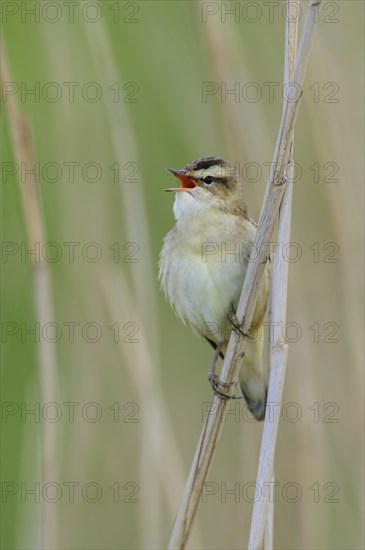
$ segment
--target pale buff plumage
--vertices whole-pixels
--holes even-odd
[[[183,173],[199,184],[195,187],[176,193],[174,208],[176,223],[172,230],[166,235],[160,257],[160,275],[161,285],[171,305],[179,318],[196,332],[216,343],[222,342],[225,351],[232,328],[228,315],[236,310],[247,268],[251,245],[255,239],[256,225],[247,217],[242,186],[231,166],[217,158],[219,166],[212,164],[212,158],[196,160],[186,167]],[[266,310],[270,272],[266,269],[263,284],[256,305],[252,327],[250,331],[255,340],[248,343],[239,378],[240,383],[250,409],[259,420],[264,416],[267,386],[266,380],[267,376],[262,360],[263,338],[262,325]],[[214,180],[208,185],[204,183],[204,179],[210,175]],[[197,170],[206,161],[208,168]]]

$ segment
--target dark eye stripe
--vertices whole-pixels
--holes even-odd
[[[209,157],[197,161],[195,165],[194,166],[194,170],[196,170],[207,169],[213,166],[221,166],[225,163],[224,162],[223,160],[216,157]]]

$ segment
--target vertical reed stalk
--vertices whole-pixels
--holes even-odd
[[[5,103],[5,107],[14,155],[20,173],[20,167],[25,166],[29,171],[26,181],[19,180],[19,184],[28,243],[31,249],[38,245],[42,251],[45,242],[41,208],[35,178],[31,136],[25,115],[18,109],[14,96],[8,95]],[[33,258],[32,267],[33,289],[35,316],[41,328],[50,322],[54,322],[53,298],[50,274],[46,262],[41,254],[37,261]],[[42,403],[57,402],[57,390],[58,384],[55,345],[41,337],[37,349],[39,365],[39,375],[40,399]],[[58,483],[57,423],[43,422],[41,440],[41,470],[42,484],[49,482]],[[48,550],[57,547],[57,507],[55,503],[49,503],[43,498],[41,502],[41,547]],[[3,44],[1,44],[1,84],[5,85],[11,81]]]
[[[288,180],[279,211],[278,224],[278,243],[272,270],[270,290],[272,294],[270,302],[272,307],[272,326],[278,328],[277,333],[282,336],[286,318],[288,277],[288,270],[289,264],[284,258],[285,247],[290,241],[291,213],[294,169],[293,158],[294,130],[293,132],[287,173]],[[260,455],[257,482],[262,496],[254,505],[249,543],[249,548],[261,548],[265,528],[265,538],[264,542],[272,545],[272,536],[270,543],[266,540],[265,521],[272,523],[268,518],[272,513],[272,506],[268,499],[270,494],[268,482],[273,478],[273,466],[279,415],[275,418],[268,414],[265,422]],[[284,95],[283,112],[290,98],[289,85],[293,78],[297,45],[299,4],[299,0],[287,0],[284,70],[284,89],[288,91]],[[270,358],[270,377],[268,399],[268,403],[281,403],[287,360],[288,346],[279,336],[271,343]]]
[[[263,546],[264,550],[273,550],[274,546],[274,541],[273,543],[274,535],[274,500],[270,500],[268,504],[265,526]],[[271,478],[271,486],[274,487],[275,479],[274,473]]]
[[[271,299],[272,311],[272,326],[278,328],[277,334],[282,335],[286,319],[288,276],[289,263],[285,261],[284,251],[285,247],[290,240],[291,214],[294,168],[293,161],[293,150],[294,132],[293,130],[287,174],[288,180],[279,211],[278,226],[278,244],[272,271],[270,289],[272,293]],[[265,421],[258,470],[257,483],[261,490],[261,497],[254,505],[249,543],[249,548],[261,548],[266,516],[272,513],[269,501],[269,482],[273,475],[273,466],[279,418],[280,414],[275,414],[275,418],[268,414]],[[290,98],[289,85],[293,77],[297,45],[299,0],[287,0],[287,6],[284,75],[284,85],[287,93],[284,97],[283,110],[285,111],[287,102]],[[288,347],[281,337],[277,337],[271,345],[270,360],[270,376],[268,398],[268,403],[281,403],[287,359]]]

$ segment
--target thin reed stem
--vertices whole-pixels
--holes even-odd
[[[294,130],[290,147],[290,154],[287,172],[288,180],[280,207],[278,221],[278,244],[273,264],[271,286],[272,326],[277,328],[277,333],[282,335],[286,319],[288,276],[289,263],[285,259],[284,251],[285,247],[290,241],[291,213],[294,171],[293,158]],[[262,547],[263,538],[269,544],[266,535],[266,527],[269,517],[272,513],[272,506],[269,500],[270,491],[268,482],[273,478],[274,458],[279,419],[280,415],[276,412],[275,416],[271,414],[266,415],[261,447],[257,479],[257,485],[261,491],[261,497],[254,505],[252,517],[249,544],[249,549],[258,549]],[[268,397],[268,403],[281,403],[288,353],[288,345],[278,336],[271,345],[270,356],[270,375]],[[297,46],[298,26],[299,0],[287,0],[287,7],[284,67],[284,87],[289,91],[289,85],[293,78]],[[283,111],[285,111],[288,97],[284,95]]]
[[[19,110],[13,95],[9,94],[5,102],[5,107],[13,150],[18,167],[26,166],[28,173],[26,182],[19,180],[20,191],[28,243],[32,250],[37,244],[43,251],[45,243],[43,220],[36,184],[31,136],[25,115]],[[38,261],[32,260],[33,293],[35,312],[35,316],[41,328],[54,321],[53,297],[50,276],[47,264],[41,254]],[[39,375],[40,397],[43,404],[57,401],[57,364],[54,344],[41,337],[37,347],[39,367]],[[41,467],[42,483],[52,482],[57,484],[58,478],[57,423],[45,422],[42,425],[41,448]],[[43,498],[41,502],[41,547],[48,550],[57,547],[57,506]],[[0,77],[2,86],[11,81],[3,44],[1,44],[1,64]]]
[[[274,541],[273,543],[274,535],[274,499],[269,501],[268,506],[265,525],[264,537],[263,546],[264,550],[273,550],[274,546]],[[274,487],[275,479],[274,473],[271,478],[271,486]]]

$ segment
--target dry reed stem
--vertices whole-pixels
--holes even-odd
[[[270,288],[272,313],[271,321],[273,327],[277,327],[277,333],[282,334],[286,319],[288,276],[289,263],[284,260],[284,248],[290,241],[291,213],[293,186],[294,166],[291,162],[293,158],[294,132],[293,133],[289,161],[290,163],[287,170],[288,180],[279,211],[278,224],[278,244],[274,258]],[[274,478],[273,467],[276,441],[277,425],[279,421],[279,415],[275,414],[278,418],[266,417],[264,429],[260,454],[257,483],[261,491],[261,506],[254,504],[251,526],[249,548],[260,548],[263,540],[265,550],[273,547],[273,503],[268,501],[268,482]],[[284,65],[284,86],[288,86],[293,77],[297,47],[299,0],[287,0],[287,8]],[[270,346],[270,383],[272,377],[282,380],[282,384],[276,387],[279,393],[273,397],[275,403],[281,403],[287,360],[287,344],[281,344],[277,338]],[[282,350],[278,363],[279,373],[275,370],[276,362],[272,361],[277,349]],[[267,435],[273,429],[274,436],[266,439]],[[285,110],[287,100],[284,95],[283,110]],[[270,442],[273,448],[264,449]],[[265,459],[269,460],[267,464],[262,463]],[[271,396],[267,401],[271,404]],[[269,476],[265,480],[262,476]],[[268,528],[271,533],[266,533]]]
[[[25,115],[20,111],[12,95],[8,95],[5,104],[5,110],[7,117],[14,154],[18,167],[24,165],[29,170],[34,169],[34,163],[32,149],[32,140]],[[27,177],[27,181],[19,181],[21,197],[28,243],[32,250],[37,243],[42,251],[45,243],[41,209],[34,174],[30,171]],[[41,327],[54,320],[51,280],[47,264],[42,255],[37,262],[33,259],[32,270],[35,316]],[[37,347],[39,366],[39,374],[40,396],[42,403],[57,402],[57,364],[54,344],[41,338]],[[42,483],[52,482],[56,483],[58,479],[57,428],[55,423],[45,421],[42,425],[41,448],[41,471]],[[48,550],[57,547],[57,506],[42,499],[41,504],[41,547]],[[1,44],[1,84],[5,85],[11,81],[3,44]]]
[[[290,154],[290,147],[300,101],[299,100],[287,104],[282,118],[273,159],[273,174],[269,176],[253,249],[260,252],[261,261],[249,263],[237,311],[237,320],[246,332],[251,323],[262,276],[266,266],[268,255],[268,249],[287,179],[285,172]],[[185,548],[197,510],[203,486],[212,461],[223,425],[223,420],[229,399],[223,400],[214,394],[211,404],[211,413],[206,418],[182,498],[169,543],[169,549],[180,549]],[[293,78],[302,90],[309,56],[315,21],[313,8],[319,5],[321,0],[313,0],[309,3]],[[221,373],[221,382],[228,385],[233,393],[246,343],[246,338],[241,338],[237,341],[232,333]],[[287,352],[284,341],[273,348],[273,369],[278,370],[277,363]],[[280,395],[280,387],[273,383],[269,393],[269,400],[275,395]],[[274,448],[275,439],[267,448]],[[270,476],[273,469],[271,463]]]
[[[270,500],[268,504],[267,514],[266,516],[263,546],[264,550],[273,550],[274,546],[274,541],[273,543],[274,535],[274,500]],[[271,480],[272,487],[274,487],[275,480],[275,476],[273,473]]]

